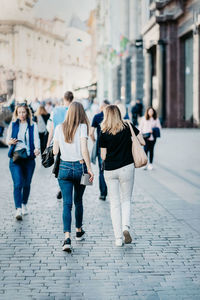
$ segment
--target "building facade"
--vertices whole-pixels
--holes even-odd
[[[113,103],[116,99],[120,99],[126,103],[129,103],[139,98],[143,100],[144,107],[152,106],[157,110],[163,126],[170,127],[195,127],[200,126],[200,89],[199,85],[200,79],[200,0],[182,0],[178,1],[174,0],[135,0],[97,1],[97,31],[99,39],[98,54],[99,59],[98,76],[98,94],[100,98],[108,96]]]
[[[200,2],[196,0],[178,1],[173,0],[169,1],[150,1],[149,5],[146,9],[146,21],[144,17],[142,31],[144,48],[145,64],[145,102],[146,106],[153,105],[158,111],[162,121],[168,127],[191,127],[199,126],[200,122],[200,89],[199,89],[200,75]]]
[[[137,0],[122,0],[110,1],[102,0],[104,1],[97,0],[96,19],[97,17],[97,34],[98,38],[97,47],[97,71],[98,99],[107,98],[112,102],[120,99],[127,104],[139,98],[143,99],[143,56],[141,36],[141,1]]]
[[[6,99],[15,99],[21,101],[25,99],[31,100],[37,97],[41,100],[48,98],[55,98],[60,99],[66,90],[75,90],[81,87],[92,84],[91,75],[91,64],[90,57],[91,37],[87,30],[87,26],[76,16],[72,16],[68,28],[64,21],[56,17],[51,21],[40,19],[34,17],[34,6],[37,0],[1,0],[0,21],[0,97]],[[88,97],[88,92],[82,90],[75,93],[77,98]]]
[[[1,53],[0,58],[0,94],[6,94],[8,98],[12,97],[21,99],[27,98],[31,100],[36,97],[40,98],[59,97],[63,94],[64,61],[65,51],[65,22],[57,18],[52,21],[47,21],[40,19],[35,19],[33,13],[34,5],[38,0],[19,1],[11,0],[2,0],[0,14],[0,49]]]
[[[73,90],[76,98],[80,99],[89,97],[89,92],[87,86],[89,86],[92,82],[91,54],[91,35],[88,31],[87,25],[78,18],[80,17],[73,15],[68,25],[66,32],[65,47],[66,45],[65,61],[64,84],[66,90]]]

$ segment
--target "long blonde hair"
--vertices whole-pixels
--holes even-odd
[[[86,124],[87,126],[87,133],[89,133],[89,121],[85,112],[82,104],[78,102],[74,101],[70,104],[66,117],[66,118],[62,125],[64,137],[65,137],[65,142],[68,143],[72,143],[77,129],[80,124]]]
[[[114,135],[121,131],[126,127],[125,124],[122,119],[120,110],[119,109],[116,105],[108,105],[104,110],[104,117],[103,121],[101,125],[101,129],[103,133],[107,132],[108,133]]]
[[[13,117],[12,120],[15,121],[18,119],[18,108],[20,107],[24,107],[26,111],[27,115],[26,119],[28,120],[29,119],[31,125],[32,121],[32,114],[31,110],[26,103],[20,103],[18,104],[17,104],[13,113]]]

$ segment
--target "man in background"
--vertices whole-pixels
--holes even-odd
[[[131,110],[132,116],[132,122],[134,126],[137,126],[138,124],[138,117],[142,117],[143,109],[143,105],[140,99],[137,99],[135,104],[132,108]]]
[[[74,98],[73,94],[71,91],[67,91],[64,95],[63,106],[58,106],[54,108],[51,114],[51,118],[50,116],[52,122],[51,123],[48,140],[47,143],[47,147],[49,147],[52,141],[54,132],[57,125],[58,125],[64,122],[69,105],[70,105]],[[61,191],[59,191],[57,195],[57,199],[61,199],[62,197]]]
[[[100,108],[101,112],[95,115],[94,116],[92,122],[90,133],[90,136],[93,142],[96,142],[95,136],[94,134],[96,128],[97,132],[97,153],[99,169],[99,184],[100,194],[99,199],[105,201],[107,196],[107,188],[104,177],[104,172],[102,168],[102,160],[100,155],[99,138],[100,132],[101,130],[100,125],[103,120],[104,117],[103,110],[106,106],[110,104],[111,103],[107,100],[104,100],[101,105]]]

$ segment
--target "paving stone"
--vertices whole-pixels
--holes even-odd
[[[200,204],[197,200],[200,193],[180,176],[193,180],[181,164],[177,165],[177,157],[173,165],[168,157],[170,151],[166,151],[161,144],[156,155],[161,160],[156,163],[155,171],[149,172],[136,169],[136,179],[131,211],[133,244],[118,248],[114,247],[114,239],[109,207],[109,200],[105,202],[98,201],[98,172],[94,166],[94,170],[96,179],[92,187],[87,187],[84,196],[84,227],[87,233],[85,241],[77,243],[74,239],[75,234],[74,221],[74,207],[73,211],[72,240],[73,251],[70,255],[61,251],[63,239],[62,226],[62,201],[57,201],[56,196],[58,187],[54,177],[50,175],[50,170],[42,168],[38,158],[29,201],[30,212],[20,224],[14,218],[12,191],[12,183],[8,167],[8,162],[6,150],[0,148],[1,167],[4,175],[0,183],[1,198],[0,205],[0,218],[2,222],[0,233],[0,274],[1,278],[0,299],[5,300],[15,299],[68,300],[116,300],[120,299],[133,300],[199,300],[200,290],[200,227],[199,214]],[[186,187],[190,192],[192,201],[186,199]],[[167,142],[172,131],[166,131]],[[182,181],[184,193],[179,189]],[[166,167],[168,163],[172,164],[167,172]],[[196,164],[191,164],[190,168],[196,169]],[[164,154],[167,159],[162,159]],[[161,143],[165,140],[165,134]]]

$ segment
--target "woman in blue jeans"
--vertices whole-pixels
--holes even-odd
[[[14,199],[16,211],[16,220],[22,220],[22,215],[26,215],[28,212],[27,208],[27,204],[30,192],[31,181],[35,167],[35,157],[40,154],[39,147],[39,140],[38,129],[36,124],[32,122],[32,117],[31,112],[29,108],[26,103],[22,103],[17,105],[13,114],[13,121],[10,125],[8,129],[7,138],[7,144],[10,146],[8,154],[10,158],[9,168],[11,173],[14,186]],[[13,155],[15,151],[22,150],[20,149],[25,149],[28,157],[26,160],[22,160],[19,162],[13,162]]]
[[[60,149],[61,159],[59,169],[58,179],[63,198],[63,229],[65,234],[65,238],[62,249],[69,252],[71,251],[71,214],[73,199],[74,197],[75,211],[76,233],[76,240],[82,240],[85,232],[82,228],[83,214],[83,206],[82,199],[85,188],[85,186],[80,184],[82,174],[87,172],[90,176],[90,181],[92,182],[94,176],[91,167],[87,143],[89,126],[89,122],[83,107],[79,102],[72,102],[70,105],[64,122],[56,127],[54,137],[53,152],[56,156]]]

